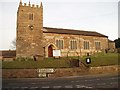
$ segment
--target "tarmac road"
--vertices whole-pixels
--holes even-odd
[[[37,90],[44,88],[92,88],[90,89],[95,88],[118,88],[119,85],[118,82],[120,79],[120,75],[113,74],[115,75],[93,75],[77,76],[66,77],[56,78],[25,78],[15,79],[17,78],[9,79],[3,79],[2,82],[2,86],[3,90],[27,90],[25,89],[32,90]]]

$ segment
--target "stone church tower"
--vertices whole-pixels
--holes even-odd
[[[32,57],[36,55],[42,57],[43,57],[44,53],[43,44],[42,46],[43,34],[43,29],[42,31],[43,25],[43,9],[42,2],[40,6],[38,5],[35,6],[33,3],[31,6],[30,1],[28,5],[26,3],[22,4],[22,1],[20,1],[20,2],[17,13],[17,33],[16,48],[16,56],[19,57]]]

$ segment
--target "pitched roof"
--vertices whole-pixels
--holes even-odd
[[[47,27],[43,27],[43,32],[46,33],[51,33],[64,34],[68,34],[79,35],[88,36],[92,36],[105,37],[109,37],[107,36],[94,31],[87,31],[79,30],[69,29],[55,28]]]
[[[16,55],[16,51],[14,50],[2,50],[4,51],[0,51],[0,56],[7,57],[5,58],[15,57]]]
[[[112,42],[113,42],[115,41],[109,40],[107,41]]]

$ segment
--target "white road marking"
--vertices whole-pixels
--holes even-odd
[[[83,88],[86,88],[86,86],[84,85],[80,86]]]
[[[65,88],[74,88],[70,85],[66,85],[68,86],[65,86]]]
[[[101,79],[97,79],[95,80],[99,80]]]
[[[14,87],[16,89],[20,87]]]
[[[39,87],[31,87],[31,89],[35,89]]]
[[[92,81],[94,80],[90,80],[88,81]]]
[[[99,83],[96,85],[105,85],[107,83]]]
[[[107,83],[102,83],[104,85]]]
[[[92,88],[92,87],[81,85],[76,85],[77,88]]]
[[[112,80],[117,78],[111,78]]]
[[[61,88],[63,86],[53,86],[53,88]]]
[[[100,86],[98,85],[103,85],[99,83],[96,85]]]
[[[82,85],[76,85],[77,88],[82,88]]]
[[[71,81],[73,83],[76,81]]]
[[[48,86],[43,86],[40,88],[51,88]]]
[[[71,81],[71,83],[78,82],[80,81]]]
[[[114,83],[109,83],[112,84]]]
[[[89,86],[93,86],[93,84],[86,84]]]
[[[30,83],[33,84],[37,84],[35,83]]]
[[[23,89],[29,88],[27,87],[20,87]]]
[[[92,87],[86,86],[86,88],[94,88]]]

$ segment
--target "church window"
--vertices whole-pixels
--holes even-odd
[[[84,41],[84,49],[89,49],[89,41]]]
[[[63,49],[63,40],[56,40],[56,45],[58,48],[59,49]]]
[[[33,20],[34,16],[33,13],[29,13],[29,20]]]
[[[98,50],[101,48],[100,42],[98,41],[96,41],[95,44],[95,49]]]
[[[70,49],[73,50],[77,49],[77,41],[75,40],[71,40],[70,43]]]

